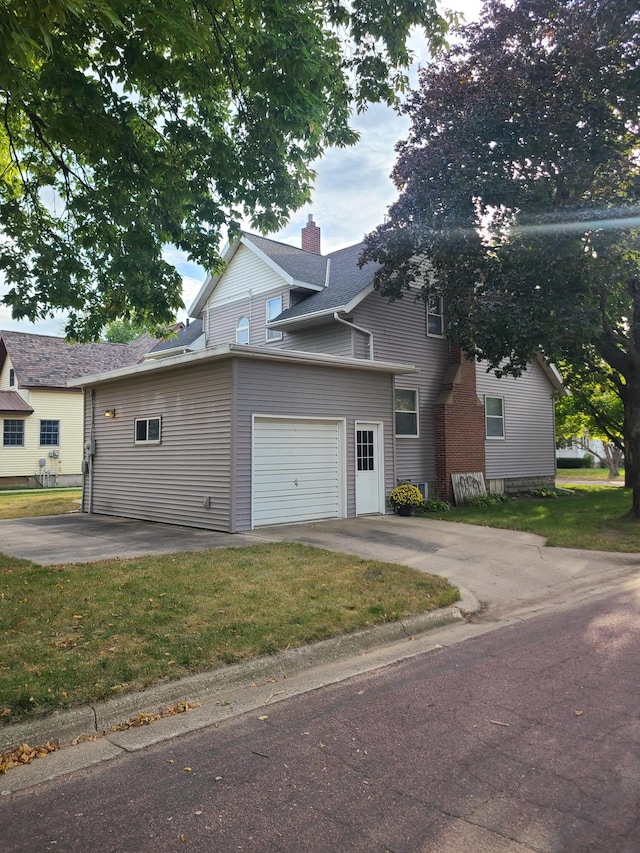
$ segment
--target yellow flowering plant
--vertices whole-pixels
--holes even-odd
[[[421,492],[416,486],[409,483],[405,483],[395,487],[390,493],[388,500],[390,505],[394,507],[415,507],[423,504],[423,497]]]

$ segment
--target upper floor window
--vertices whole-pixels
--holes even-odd
[[[59,420],[40,420],[40,446],[59,446]]]
[[[504,399],[501,397],[495,397],[485,396],[485,411],[486,433],[486,438],[503,439],[505,436],[504,409]]]
[[[426,304],[426,327],[428,335],[437,336],[443,336],[444,332],[443,305],[443,301],[442,297],[430,298]]]
[[[243,316],[238,321],[236,327],[236,343],[243,344],[249,344],[250,336],[250,326],[249,317]]]
[[[4,419],[3,426],[3,446],[24,446],[24,420],[20,419]]]
[[[276,318],[283,311],[283,304],[282,295],[266,300],[266,322],[268,323]],[[271,341],[282,340],[282,333],[278,331],[267,328],[266,333],[266,340]]]
[[[395,394],[395,428],[396,436],[414,437],[418,437],[418,391],[411,389],[396,389]]]
[[[15,372],[13,368],[9,368],[9,387],[11,388],[15,387]]]
[[[161,440],[161,417],[153,417],[151,418],[140,418],[135,420],[135,444],[159,444]]]

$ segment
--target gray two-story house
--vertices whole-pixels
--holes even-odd
[[[498,378],[468,360],[443,337],[446,320],[441,304],[426,305],[409,294],[391,305],[373,289],[373,268],[357,266],[362,246],[353,246],[323,256],[320,251],[320,230],[311,219],[303,230],[301,248],[246,233],[226,248],[224,272],[207,278],[190,311],[193,321],[177,338],[158,345],[140,365],[75,380],[85,396],[84,510],[234,532],[272,524],[386,512],[388,492],[401,480],[418,484],[426,496],[452,497],[452,473],[482,473],[490,489],[507,492],[552,483],[555,473],[554,396],[563,390],[558,375],[543,359],[536,360],[520,379]]]

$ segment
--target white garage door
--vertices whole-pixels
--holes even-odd
[[[341,421],[303,419],[297,420],[258,418],[254,418],[253,444],[253,526],[305,521],[342,516],[342,484]]]

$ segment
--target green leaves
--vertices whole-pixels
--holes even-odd
[[[70,309],[69,335],[82,339],[94,338],[108,320],[133,314],[140,320],[168,324],[181,304],[179,274],[163,260],[163,248],[170,243],[211,271],[220,265],[218,246],[221,229],[249,216],[255,228],[265,231],[281,228],[290,213],[308,200],[314,175],[311,163],[330,145],[349,145],[358,138],[349,125],[351,110],[377,100],[392,101],[409,57],[405,45],[411,26],[423,25],[433,45],[441,43],[447,22],[437,13],[434,0],[376,0],[351,4],[315,1],[301,5],[277,0],[176,3],[165,0],[143,0],[134,4],[118,0],[11,0],[0,15],[0,93],[3,108],[0,129],[0,267],[10,288],[5,298],[16,316],[35,320],[59,309]]]

